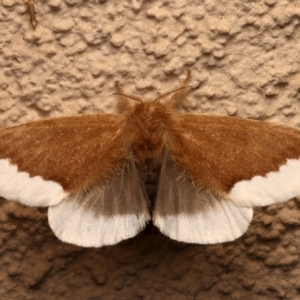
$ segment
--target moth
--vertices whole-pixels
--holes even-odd
[[[161,95],[150,101],[144,101],[137,97],[125,94],[122,88],[118,85],[119,98],[116,105],[117,113],[82,115],[41,120],[18,125],[0,130],[0,196],[31,206],[48,206],[48,216],[49,224],[56,236],[63,241],[85,247],[99,247],[113,244],[136,235],[151,221],[164,234],[175,240],[191,243],[207,244],[231,241],[241,236],[247,229],[252,219],[254,206],[264,206],[288,200],[300,194],[300,130],[270,123],[226,116],[180,113],[180,108],[186,99],[185,87],[189,77],[189,72],[177,89]]]

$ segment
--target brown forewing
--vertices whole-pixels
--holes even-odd
[[[51,180],[60,183],[66,191],[71,192],[86,188],[96,181],[100,181],[106,179],[116,171],[121,160],[127,157],[127,153],[122,141],[125,119],[122,115],[104,114],[96,115],[85,115],[43,120],[20,125],[0,130],[0,159],[9,158],[10,162],[18,166],[18,170],[26,172],[31,176],[40,176],[46,180]]]
[[[169,126],[168,137],[168,142],[170,150],[170,154],[183,170],[197,182],[199,187],[205,187],[212,191],[216,191],[222,194],[228,193],[235,183],[242,180],[248,180],[257,175],[263,176],[268,173],[279,169],[280,165],[284,164],[288,159],[299,158],[300,154],[300,131],[296,129],[274,124],[224,116],[216,116],[185,114],[174,114],[171,122]]]

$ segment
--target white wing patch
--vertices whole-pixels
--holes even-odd
[[[45,206],[54,205],[58,204],[61,200],[67,196],[62,187],[62,186],[55,182],[51,181],[47,181],[43,179],[39,176],[30,177],[28,173],[24,172],[19,172],[17,166],[10,164],[9,159],[0,159],[0,196],[1,196],[7,199],[17,201],[29,206]]]
[[[134,236],[144,228],[149,219],[149,215],[142,214],[118,214],[110,216],[101,215],[101,212],[98,213],[85,205],[87,203],[79,203],[76,199],[76,195],[63,201],[58,205],[49,207],[48,214],[49,224],[57,237],[63,241],[85,247],[98,247],[115,244],[124,239],[127,239]]]
[[[296,159],[289,159],[286,164],[282,165],[279,170],[280,171],[267,173],[266,176],[256,176],[251,179],[238,182],[234,185],[229,194],[229,196],[237,205],[250,207],[255,206],[264,206],[288,200],[296,196],[300,195],[300,160]]]
[[[63,241],[85,247],[98,247],[115,244],[123,240],[134,236],[142,230],[146,225],[150,218],[145,192],[135,162],[129,160],[118,173],[108,181],[104,183],[96,183],[88,189],[75,193],[57,205],[49,207],[48,212],[48,217],[50,226],[58,238]]]
[[[191,179],[183,177],[179,168],[172,159],[165,157],[163,161],[155,206],[153,214],[153,222],[164,234],[176,240],[191,243],[207,244],[231,241],[241,236],[247,229],[252,219],[253,213],[252,208],[236,206],[234,202],[229,199],[225,196],[215,195],[206,189],[202,189],[194,185]]]
[[[161,232],[173,239],[183,242],[205,244],[219,243],[231,241],[241,236],[247,229],[252,219],[253,213],[252,208],[238,207],[234,205],[231,201],[225,200],[215,199],[215,201],[211,201],[211,206],[210,207],[192,214],[183,214],[162,216],[156,213],[153,223],[161,230]],[[201,199],[197,199],[196,200],[201,201]]]

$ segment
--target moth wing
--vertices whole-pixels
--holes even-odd
[[[114,244],[120,241],[134,236],[143,229],[150,218],[147,205],[147,198],[144,187],[137,169],[133,161],[127,161],[121,169],[107,182],[97,182],[89,189],[72,194],[65,200],[54,206],[50,206],[48,210],[48,217],[50,226],[58,238],[65,242],[87,247],[97,247]]]
[[[171,156],[182,169],[195,183],[199,188],[215,194],[222,198],[223,194],[237,206],[263,206],[288,200],[300,194],[300,130],[280,125],[269,123],[224,116],[211,116],[188,114],[174,116],[173,124],[170,128],[171,142],[169,146]]]
[[[18,201],[24,204],[34,206],[44,206],[55,205],[68,195],[88,188],[97,181],[102,182],[115,172],[121,160],[128,156],[122,140],[124,121],[121,115],[103,114],[97,115],[85,115],[44,120],[24,124],[0,130],[0,196],[12,200]]]
[[[252,219],[253,212],[252,208],[237,206],[232,200],[213,193],[206,189],[198,186],[191,180],[175,162],[171,157],[165,157],[163,161],[153,215],[153,222],[159,228],[161,232],[173,239],[184,242],[204,244],[217,243],[234,240],[242,235],[247,229]]]

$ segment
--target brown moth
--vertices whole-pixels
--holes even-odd
[[[27,8],[30,18],[30,22],[34,30],[35,28],[36,30],[37,23],[38,23],[36,18],[36,14],[34,5],[34,1],[32,0],[27,0]]]
[[[184,87],[189,78],[189,74],[176,90],[162,95],[151,101],[143,101],[138,97],[126,96],[120,87],[116,114],[81,115],[36,121],[0,130],[0,196],[32,206],[49,206],[48,217],[50,226],[58,238],[66,242],[88,247],[97,247],[113,244],[136,235],[151,221],[166,235],[178,241],[201,244],[226,242],[238,238],[247,230],[252,218],[254,206],[263,206],[287,200],[300,194],[300,131],[289,127],[256,121],[225,116],[180,113],[178,108],[185,99]],[[170,94],[169,100],[163,102],[162,98]]]

